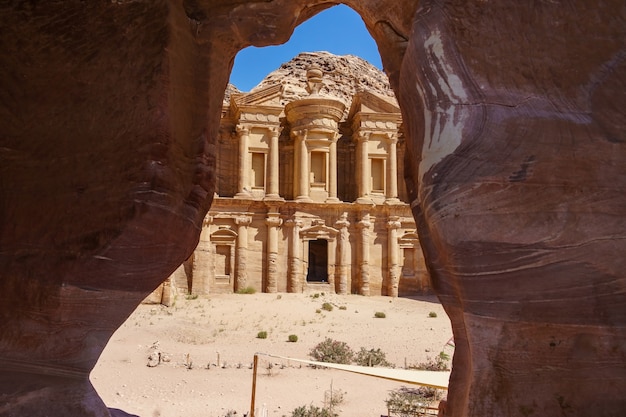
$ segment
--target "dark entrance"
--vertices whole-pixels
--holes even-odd
[[[321,239],[315,240],[309,241],[309,260],[307,278],[307,282],[328,282],[328,241]]]

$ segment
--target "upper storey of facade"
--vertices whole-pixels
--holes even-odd
[[[292,87],[287,84],[275,84],[256,89],[249,93],[233,94],[224,106],[218,145],[218,168],[217,189],[218,196],[258,200],[295,200],[301,202],[328,203],[397,204],[407,202],[403,178],[404,143],[401,133],[401,118],[399,108],[394,98],[358,88],[349,101],[320,92],[325,87],[322,68],[312,66],[306,71],[308,95],[294,95]]]

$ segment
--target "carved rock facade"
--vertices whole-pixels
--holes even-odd
[[[617,416],[626,408],[626,318],[625,299],[626,208],[625,33],[623,0],[552,2],[461,0],[344,0],[360,14],[376,42],[402,112],[406,141],[408,194],[433,284],[450,316],[457,345],[446,416],[523,415]],[[260,46],[285,42],[296,25],[333,4],[323,0],[276,0],[268,2],[211,0],[86,2],[70,0],[61,2],[13,1],[0,5],[0,217],[0,414],[11,416],[109,416],[87,377],[108,339],[141,300],[193,252],[215,189],[216,154],[223,95],[235,53],[250,44]]]
[[[205,221],[198,246],[192,258],[175,272],[165,284],[149,297],[148,301],[169,303],[171,292],[202,294],[232,292],[250,287],[263,292],[285,292],[324,291],[328,293],[401,296],[421,294],[429,291],[430,284],[403,180],[404,141],[400,134],[401,122],[400,111],[383,74],[361,59],[320,52],[301,54],[270,75],[250,93],[236,93],[225,103],[218,142],[217,193]],[[339,64],[362,71],[360,90],[352,89],[354,74],[335,70]],[[320,78],[314,81],[299,64],[304,61],[313,69],[307,73]],[[322,68],[335,71],[330,80]],[[374,86],[371,90],[363,91],[365,84]],[[312,95],[305,88],[315,88]]]

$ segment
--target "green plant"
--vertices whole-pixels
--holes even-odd
[[[357,365],[373,367],[375,366],[390,367],[392,366],[391,363],[386,360],[386,355],[380,348],[368,350],[361,346],[359,353],[358,351],[354,360]]]
[[[345,364],[350,364],[354,355],[354,353],[350,347],[344,342],[338,341],[328,338],[321,342],[312,349],[309,354],[314,360],[321,362]]]
[[[241,288],[237,289],[236,292],[238,294],[252,294],[256,293],[256,289],[254,287],[248,286],[249,287]]]
[[[333,305],[327,302],[325,302],[324,304],[323,302],[322,309],[328,311],[330,311],[329,312],[333,310]]]
[[[321,313],[321,309],[316,309],[316,313],[319,313],[317,314]]]
[[[268,334],[267,335],[267,331],[259,331],[257,334],[257,338],[262,339],[266,339]]]
[[[377,318],[386,318],[386,314],[383,312],[375,312],[374,317]]]
[[[186,297],[187,300],[194,300],[198,298],[198,294],[187,294]]]
[[[320,297],[320,294],[319,293],[315,293],[312,295],[312,299],[313,298],[315,299]]]
[[[403,417],[410,417],[426,415],[426,407],[430,406],[433,402],[440,400],[442,397],[440,390],[427,387],[420,387],[416,389],[411,389],[404,386],[399,389],[391,391],[388,397],[385,401],[388,409],[388,415],[394,414]]]
[[[340,308],[338,309],[343,310],[347,310],[347,307],[344,305],[338,307]]]
[[[336,417],[336,414],[332,414],[329,410],[311,405],[307,406],[301,406],[294,409],[291,414],[291,417]]]
[[[431,318],[435,318],[437,317],[437,313],[433,311],[430,311],[428,317]]]
[[[416,365],[410,367],[413,369],[423,370],[438,371],[446,371],[450,369],[448,365],[448,361],[450,360],[450,356],[446,352],[441,351],[435,358],[428,358],[426,362],[419,363]]]
[[[290,334],[288,337],[288,341],[294,343],[298,341],[298,336],[294,334]]]

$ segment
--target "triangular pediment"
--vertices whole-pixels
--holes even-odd
[[[306,237],[312,239],[323,239],[334,238],[338,234],[338,230],[323,224],[319,224],[303,230],[299,233],[302,237]]]

